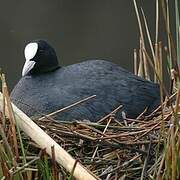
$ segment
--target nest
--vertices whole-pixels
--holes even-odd
[[[174,94],[174,95],[159,106],[153,113],[148,116],[144,116],[144,111],[140,116],[135,119],[129,119],[124,116],[123,119],[115,119],[115,113],[122,107],[119,107],[96,123],[87,121],[54,121],[49,114],[33,121],[42,129],[75,159],[76,159],[73,170],[76,169],[77,162],[79,162],[95,175],[101,179],[145,179],[143,178],[152,179],[159,177],[164,178],[167,174],[171,177],[170,167],[176,167],[176,163],[175,159],[179,157],[179,128],[178,124],[180,92]],[[64,179],[69,178],[69,173],[60,165],[56,163],[55,155],[52,147],[51,159],[44,158],[46,154],[46,149],[42,150],[38,145],[25,135],[22,136],[23,142],[21,138],[20,132],[15,133],[15,127],[12,122],[13,116],[4,122],[4,113],[2,113],[0,119],[2,119],[1,126],[1,132],[2,140],[0,145],[4,144],[4,149],[7,149],[12,159],[12,165],[10,169],[3,169],[4,177],[12,177],[17,173],[23,170],[25,172],[31,170],[32,177],[37,177],[32,179],[42,179],[45,172],[43,170],[44,166],[41,168],[37,168],[38,164],[34,162],[44,159],[45,161],[45,165],[49,164],[52,169],[46,171],[51,171],[53,175],[48,178],[60,179],[59,176]],[[0,161],[3,166],[8,165],[4,157]],[[24,145],[26,152],[17,154],[22,150],[22,141]],[[8,109],[10,108],[8,99],[6,96]],[[174,102],[175,100],[175,107],[172,102],[168,105],[170,100]],[[175,177],[179,177],[179,169]],[[73,171],[70,174],[71,180],[73,176]],[[176,100],[172,99],[177,95]],[[50,113],[54,115],[56,112]],[[16,160],[13,165],[14,158]],[[0,148],[0,154],[2,152]],[[23,157],[25,162],[23,162]]]
[[[102,179],[117,179],[121,178],[126,179],[137,179],[153,176],[154,171],[158,168],[163,157],[161,154],[164,147],[163,144],[166,140],[168,136],[168,130],[170,126],[170,121],[172,113],[169,109],[166,109],[162,116],[161,109],[148,116],[141,115],[136,119],[129,119],[127,118],[119,120],[115,119],[113,114],[110,114],[96,123],[94,123],[87,121],[75,121],[71,122],[57,121],[51,119],[45,118],[35,121],[39,126],[69,153],[78,161],[88,168],[89,170]]]

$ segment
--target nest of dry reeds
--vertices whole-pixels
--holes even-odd
[[[87,167],[92,172],[102,179],[116,179],[120,178],[125,179],[153,178],[155,172],[157,176],[161,177],[165,171],[164,161],[169,159],[165,159],[165,148],[167,153],[172,153],[172,149],[171,138],[177,139],[174,128],[176,123],[171,109],[178,108],[169,106],[169,101],[175,101],[174,96],[180,97],[175,93],[152,113],[150,116],[144,116],[143,113],[136,119],[130,119],[126,118],[119,120],[114,118],[114,111],[96,123],[84,121],[65,122],[61,121],[56,122],[45,118],[35,122],[64,148],[77,160]],[[177,98],[175,102],[180,101]]]
[[[155,171],[158,171],[160,176],[165,167],[160,167],[164,160],[163,152],[164,145],[167,141],[170,130],[172,114],[170,110],[167,110],[162,118],[161,113],[157,112],[147,117],[140,116],[138,119],[124,119],[120,121],[114,118],[112,114],[97,123],[87,122],[88,121],[60,122],[52,122],[52,120],[45,119],[35,122],[54,139],[76,159],[84,165],[91,171],[99,177],[103,179],[116,179],[120,178],[131,179],[137,179],[141,177],[146,178],[152,176]]]
[[[178,148],[179,130],[175,128],[177,123],[178,113],[175,118],[172,110],[177,110],[177,106],[169,106],[169,101],[179,101],[178,99],[180,92],[177,94],[175,93],[152,113],[148,116],[144,116],[143,113],[136,119],[130,119],[126,118],[119,120],[115,119],[114,116],[117,109],[100,120],[96,124],[88,121],[72,121],[74,122],[57,121],[53,120],[47,116],[43,118],[37,119],[34,121],[62,147],[75,158],[77,162],[79,162],[89,169],[93,174],[102,179],[145,179],[143,178],[152,179],[155,177],[163,177],[164,179],[168,169],[167,164],[168,160],[172,167],[172,156],[177,155],[174,157],[178,158],[179,152],[172,152],[174,146]],[[53,158],[51,160],[47,157],[46,150],[41,150],[38,145],[24,134],[18,135],[13,134],[13,125],[7,119],[3,129],[1,126],[1,136],[4,132],[7,138],[2,138],[3,141],[7,140],[6,148],[9,146],[14,162],[12,162],[13,168],[7,171],[4,175],[9,173],[9,175],[3,177],[10,177],[19,172],[25,179],[25,175],[28,171],[31,178],[42,179],[54,178],[55,179],[73,177],[73,171],[71,175],[61,166],[57,164]],[[24,156],[20,151],[22,151],[21,142],[23,141]],[[3,120],[2,113],[0,119]],[[26,164],[22,162],[26,160]],[[6,163],[4,163],[4,167],[6,167]],[[46,173],[43,177],[42,173]],[[176,174],[177,178],[180,174]],[[1,158],[1,164],[3,162]]]

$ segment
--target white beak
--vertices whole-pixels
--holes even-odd
[[[36,62],[34,61],[26,60],[25,64],[24,64],[22,72],[22,76],[24,76],[28,74],[33,68]]]
[[[26,45],[24,52],[24,53],[26,60],[25,64],[24,64],[22,72],[22,76],[24,76],[28,74],[28,72],[30,72],[33,68],[36,62],[31,60],[32,59],[34,58],[38,50],[38,45],[35,41],[34,43],[30,43]]]

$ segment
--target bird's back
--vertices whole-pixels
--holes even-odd
[[[147,106],[150,112],[159,104],[160,98],[158,85],[134,75],[113,63],[101,60],[92,60],[60,68],[55,71],[38,75],[23,76],[12,92],[11,97],[14,103],[21,109],[30,116],[39,116],[36,110],[46,114],[69,105],[91,95],[96,95],[96,97],[82,104],[76,106],[64,112],[58,114],[58,119],[66,120],[79,119],[87,119],[95,121],[109,113],[118,106],[122,104],[123,105],[123,109],[129,117],[137,117]],[[117,115],[121,117],[121,112]]]

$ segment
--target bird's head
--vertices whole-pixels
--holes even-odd
[[[24,50],[25,60],[26,60],[24,66],[23,65],[22,76],[24,76],[30,74],[37,74],[49,72],[59,68],[59,66],[55,50],[45,41],[43,40],[36,40],[30,42],[26,45]]]

